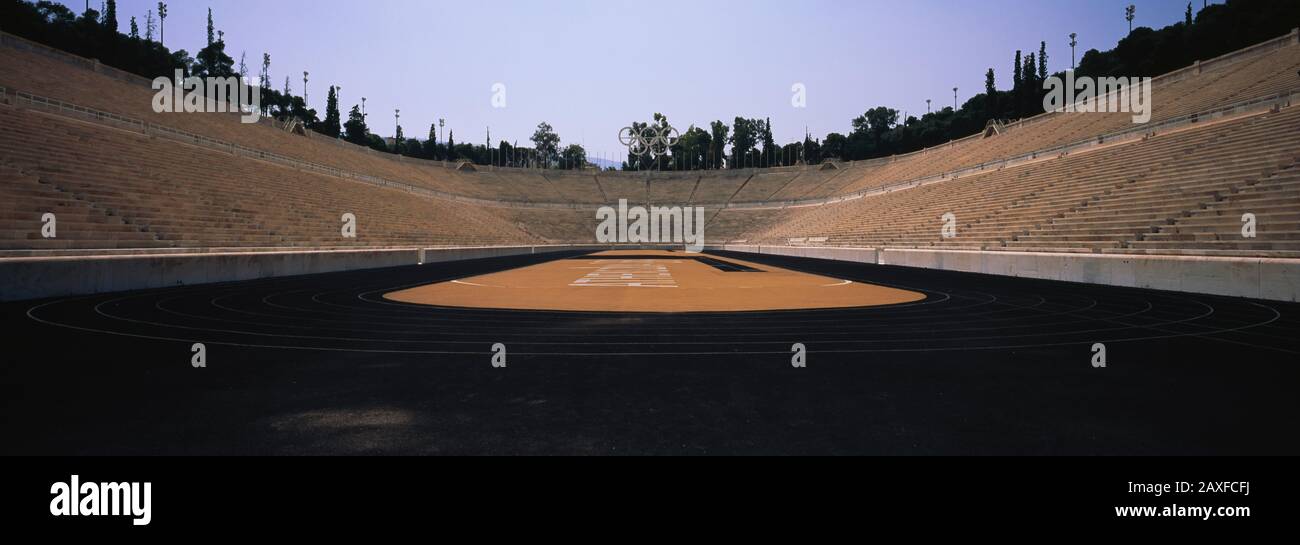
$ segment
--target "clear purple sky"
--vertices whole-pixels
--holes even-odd
[[[778,144],[802,138],[805,126],[818,138],[831,131],[848,132],[850,120],[872,106],[886,105],[914,115],[924,113],[928,97],[937,107],[952,105],[952,87],[957,86],[961,103],[982,89],[985,69],[994,67],[1000,88],[1008,87],[1014,50],[1036,51],[1041,40],[1047,41],[1051,71],[1069,67],[1068,33],[1079,33],[1078,55],[1091,48],[1110,49],[1127,31],[1124,6],[1137,5],[1136,26],[1160,27],[1181,20],[1187,0],[862,0],[738,1],[692,0],[590,1],[274,0],[175,0],[168,3],[167,46],[196,52],[204,43],[206,10],[210,5],[233,58],[246,51],[251,72],[258,72],[262,51],[272,54],[272,76],[277,90],[289,74],[295,94],[301,92],[303,70],[310,71],[309,101],[322,112],[328,84],[341,85],[345,110],[365,96],[372,131],[390,136],[393,131],[393,108],[401,108],[404,133],[424,139],[430,123],[441,116],[460,142],[482,143],[490,126],[494,146],[501,138],[525,144],[539,120],[551,122],[565,143],[583,143],[591,155],[618,156],[617,130],[634,120],[643,121],[660,111],[680,130],[717,119],[770,116]],[[127,32],[131,15],[142,21],[157,0],[118,0],[122,32]],[[790,87],[798,82],[807,87],[807,108],[792,108]],[[493,109],[490,88],[499,82],[506,85],[507,108]],[[64,0],[78,13],[85,0]]]

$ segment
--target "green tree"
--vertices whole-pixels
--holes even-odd
[[[33,10],[25,15],[18,13],[0,13],[17,20],[16,22],[20,25],[18,29],[10,29],[20,31],[24,25],[20,18],[28,18],[32,20],[33,26],[47,26],[51,29],[58,28],[68,28],[75,24],[77,18],[75,13],[65,5],[45,0],[32,4],[21,4],[20,6]]]
[[[334,86],[330,86],[328,91],[327,100],[326,115],[319,132],[327,136],[335,138],[339,137],[341,133],[340,118],[340,114],[336,89]]]
[[[495,160],[497,165],[506,166],[517,166],[514,147],[509,143],[503,140],[501,140],[498,147]]]
[[[107,0],[104,16],[104,27],[113,33],[117,33],[118,31],[117,9],[115,0]]]
[[[1023,83],[1023,73],[1022,54],[1021,50],[1017,50],[1015,54],[1013,77],[1013,90],[1018,92],[1021,88]]]
[[[139,27],[135,16],[130,17],[130,34],[129,36],[133,39],[140,39]]]
[[[848,136],[845,145],[843,158],[853,160],[885,155],[897,149],[896,144],[884,137],[898,122],[898,110],[886,107],[877,107],[871,109],[851,121],[852,130]]]
[[[996,118],[998,114],[998,92],[996,88],[995,74],[993,68],[989,68],[986,73],[985,78],[985,98],[986,102],[985,107],[988,117],[992,118]]]
[[[672,154],[673,148],[667,149],[658,149],[663,153],[657,157],[651,156],[646,157],[646,160],[653,161],[651,168],[662,170],[669,168],[673,165],[676,159]],[[650,126],[666,137],[670,135],[672,128],[666,115],[657,112],[652,117],[653,121]]]
[[[771,126],[770,117],[762,120],[760,129],[762,148],[763,160],[761,164],[768,166],[775,164],[777,160],[776,155],[779,151],[775,144]]]
[[[345,131],[345,140],[356,145],[365,146],[369,144],[369,130],[358,106],[354,105],[351,109],[349,115],[348,120],[344,125]]]
[[[820,142],[812,138],[810,134],[806,134],[802,149],[802,161],[807,164],[817,164],[821,163],[822,149]]]
[[[878,137],[893,127],[897,123],[899,115],[898,111],[894,109],[886,107],[877,107],[869,110],[863,115],[853,120],[852,125],[854,128],[854,132],[866,132],[876,137]]]
[[[1046,46],[1046,41],[1040,41],[1040,47],[1037,59],[1038,67],[1038,71],[1036,80],[1040,83],[1046,80],[1048,76],[1048,72]]]
[[[692,125],[682,134],[674,150],[674,156],[679,157],[677,164],[678,168],[685,169],[707,168],[708,158],[712,144],[712,139],[709,132]]]
[[[1035,66],[1035,55],[1032,53],[1025,57],[1023,70],[1024,78],[1024,87],[1021,91],[1021,105],[1019,113],[1020,117],[1024,117],[1042,112],[1035,110],[1035,103],[1040,104],[1039,109],[1041,109],[1041,102],[1040,98],[1041,86],[1037,80]]]
[[[724,150],[729,138],[730,127],[720,120],[716,120],[710,123],[710,145],[708,155],[708,160],[710,168],[715,169],[722,169],[724,158]]]
[[[559,150],[559,145],[561,141],[559,135],[555,133],[551,125],[545,122],[540,122],[530,139],[534,144],[535,148],[540,155],[545,165],[556,158]]]
[[[262,67],[259,77],[259,91],[261,98],[261,104],[263,111],[263,115],[269,115],[271,106],[271,98],[273,91],[271,88],[271,76],[269,70],[271,63],[271,54],[263,52]],[[285,89],[282,96],[286,98],[291,94],[289,87],[289,79],[286,77]]]
[[[195,65],[195,72],[196,76],[228,77],[235,76],[234,61],[225,51],[224,37],[218,38],[213,21],[211,9],[209,7],[207,23],[208,45],[198,53]]]
[[[409,157],[418,158],[422,156],[423,152],[423,145],[417,138],[410,138],[404,140],[401,146],[400,154]]]
[[[561,153],[560,167],[564,169],[581,169],[586,167],[587,163],[587,154],[585,150],[581,145],[575,144],[569,144]]]
[[[215,29],[213,20],[212,9],[209,7],[207,11],[207,45],[210,46],[216,41],[215,34]]]
[[[792,166],[800,163],[804,152],[804,142],[793,142],[780,147],[778,151],[777,156],[774,160],[776,165],[783,166]]]
[[[831,132],[824,138],[822,149],[822,157],[829,159],[845,159],[847,143],[847,137],[843,134]]]
[[[437,128],[437,123],[433,122],[430,126],[428,137],[424,144],[425,150],[424,156],[429,159],[434,160],[441,160],[443,156],[441,146],[437,141],[438,137]]]
[[[623,170],[641,170],[649,167],[642,162],[649,160],[644,153],[633,153],[633,149],[629,147],[627,157],[623,164]],[[635,137],[639,137],[649,125],[648,123],[634,121],[629,126],[630,133]]]
[[[181,69],[187,75],[195,75],[196,63],[195,59],[191,56],[187,50],[181,49],[171,54],[170,62],[174,66]]]
[[[736,117],[733,121],[730,142],[732,146],[732,157],[731,168],[749,168],[756,163],[757,153],[756,146],[760,137],[759,130],[759,124],[758,120]]]

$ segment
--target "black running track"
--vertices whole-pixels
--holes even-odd
[[[927,300],[903,305],[848,310],[666,315],[473,310],[416,306],[385,301],[380,295],[393,289],[522,266],[558,257],[523,257],[90,296],[0,305],[7,357],[0,371],[0,454],[705,454],[744,453],[907,454],[1299,454],[1300,305],[1131,289],[765,256],[745,259],[841,278],[923,291]],[[192,369],[190,347],[198,341],[207,346],[207,368]],[[1102,370],[1091,365],[1093,343],[1105,343],[1108,365]],[[793,343],[807,345],[807,368],[791,367]],[[507,368],[491,366],[493,343],[507,346]]]

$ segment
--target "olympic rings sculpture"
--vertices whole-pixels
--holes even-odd
[[[679,132],[671,126],[659,127],[650,126],[638,131],[631,127],[625,127],[619,131],[619,141],[626,146],[633,155],[649,155],[656,159],[661,156],[667,154],[668,150],[679,141]]]

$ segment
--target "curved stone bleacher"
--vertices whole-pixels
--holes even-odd
[[[909,248],[944,248],[1068,252],[1193,253],[1220,255],[1300,257],[1300,241],[1293,218],[1300,212],[1300,188],[1294,184],[1300,152],[1300,108],[1290,107],[1273,112],[1244,116],[1062,157],[824,206],[793,209],[779,224],[765,225],[760,217],[738,237],[777,245],[792,239],[825,237],[828,245]],[[1242,239],[1239,213],[1253,212],[1260,218],[1256,239]],[[956,217],[957,237],[943,238],[941,217],[950,213]],[[742,216],[754,211],[724,210],[725,215]]]
[[[650,203],[692,202],[701,182],[702,176],[697,173],[685,173],[674,176],[653,179],[648,185],[648,193]],[[674,201],[683,195],[686,199],[682,201]]]
[[[0,108],[6,130],[0,137],[0,177],[6,202],[0,248],[10,254],[109,249],[413,247],[468,244],[503,245],[593,242],[593,208],[626,199],[633,204],[688,204],[712,207],[705,232],[712,243],[740,240],[844,246],[1081,252],[1192,253],[1293,256],[1296,252],[1295,198],[1296,114],[1285,94],[1300,89],[1295,73],[1300,64],[1295,34],[1158,78],[1151,125],[1134,127],[1128,114],[1046,114],[1008,126],[1000,136],[975,136],[911,154],[877,160],[810,167],[680,172],[593,172],[482,167],[464,172],[440,163],[396,157],[322,137],[293,135],[266,123],[242,124],[234,114],[154,114],[145,80],[88,70],[85,61],[1,34],[0,86],[61,100],[323,167],[315,170],[220,152],[220,146],[195,146],[25,107],[18,100]],[[1256,208],[1261,227],[1256,240],[1233,240],[1233,219]],[[67,238],[38,239],[41,211],[58,210]],[[356,213],[364,226],[356,240],[338,239],[339,213]],[[951,211],[959,220],[958,238],[940,237],[937,218]],[[1239,111],[1231,107],[1253,101],[1280,108],[1275,112]],[[392,187],[357,182],[346,173],[358,173]]]
[[[0,178],[4,188],[7,225],[0,247],[8,255],[47,255],[59,250],[118,249],[419,247],[535,243],[541,241],[492,214],[483,214],[473,205],[430,198],[413,198],[407,193],[232,156],[206,148],[173,143],[127,131],[20,108],[0,107],[0,150]],[[43,212],[55,212],[59,236],[48,239],[41,237],[38,223]],[[347,212],[357,216],[357,237],[343,238],[341,217]]]
[[[1004,133],[993,138],[970,137],[930,149],[889,158],[843,164],[841,169],[825,171],[815,167],[673,173],[635,172],[568,173],[563,171],[482,167],[476,172],[461,172],[439,162],[398,158],[316,135],[310,138],[292,135],[265,123],[251,126],[239,123],[236,115],[197,115],[155,114],[150,107],[153,93],[144,78],[110,77],[85,68],[89,62],[12,36],[0,34],[6,54],[0,57],[0,83],[9,88],[138,119],[285,156],[459,196],[517,204],[608,203],[621,198],[642,199],[639,185],[649,186],[645,192],[656,203],[718,205],[824,199],[956,171],[1081,141],[1130,127],[1130,114],[1046,114],[1008,125]],[[1153,123],[1294,89],[1294,73],[1300,66],[1300,59],[1285,37],[1250,49],[1259,50],[1233,54],[1155,79]]]

